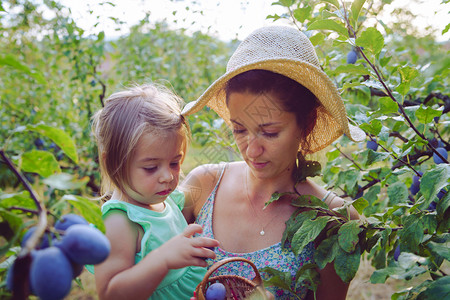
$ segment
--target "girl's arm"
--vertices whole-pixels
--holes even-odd
[[[188,266],[206,266],[206,262],[201,257],[215,258],[214,252],[202,247],[216,247],[219,242],[205,238],[192,238],[193,233],[201,232],[201,225],[189,225],[181,235],[176,236],[158,248],[152,251],[137,264],[134,264],[138,241],[138,225],[132,222],[122,213],[115,213],[108,216],[105,220],[106,234],[111,244],[111,251],[109,257],[102,264],[95,266],[95,275],[98,295],[100,299],[146,299],[150,297],[167,274],[170,269],[176,269]]]

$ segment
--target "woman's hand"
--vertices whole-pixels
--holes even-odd
[[[204,258],[209,258],[214,259],[216,255],[213,250],[207,249],[219,246],[219,242],[216,240],[204,237],[193,237],[194,233],[202,233],[202,227],[197,224],[191,224],[179,235],[174,237],[155,250],[164,262],[168,269],[177,269],[189,266],[195,266],[206,267],[207,265]]]

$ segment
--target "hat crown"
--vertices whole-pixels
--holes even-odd
[[[308,63],[320,68],[319,61],[313,46],[308,38],[305,34],[294,28],[283,26],[269,26],[258,29],[253,32],[244,40],[241,43],[231,57],[227,65],[227,72],[238,69],[243,66],[269,60],[276,60],[280,59],[304,62]]]

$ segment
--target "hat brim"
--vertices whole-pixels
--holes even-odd
[[[269,59],[254,63],[243,65],[236,69],[227,72],[210,85],[206,91],[195,101],[189,103],[183,108],[182,115],[190,115],[199,111],[206,105],[211,108],[230,126],[230,117],[226,102],[225,88],[227,81],[237,75],[250,70],[259,69],[271,71],[288,77],[296,81],[304,86],[308,89],[316,96],[320,103],[316,125],[311,133],[310,152],[314,153],[326,147],[344,133],[352,140],[358,142],[365,139],[365,134],[362,130],[355,126],[348,124],[347,116],[344,104],[335,85],[327,75],[319,68],[309,63],[302,61],[286,59]]]

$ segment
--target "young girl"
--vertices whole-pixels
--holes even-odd
[[[217,247],[219,242],[209,238],[192,236],[202,231],[201,226],[194,224],[188,226],[181,212],[184,204],[184,195],[176,189],[179,180],[180,166],[185,156],[188,142],[189,130],[188,125],[180,113],[180,105],[182,100],[165,88],[154,85],[136,86],[114,94],[106,100],[105,107],[96,113],[93,118],[93,131],[98,144],[100,166],[102,177],[102,192],[111,198],[101,207],[106,229],[106,234],[111,244],[111,252],[106,261],[95,266],[95,276],[97,289],[100,299],[189,299],[206,272],[205,258],[215,258],[214,252],[206,247]]]

